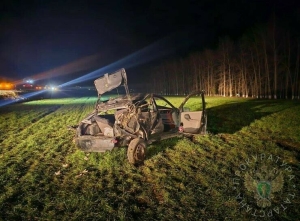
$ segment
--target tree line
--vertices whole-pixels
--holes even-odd
[[[154,67],[148,72],[149,80],[148,78],[147,90],[156,93],[167,95],[183,95],[195,90],[205,90],[208,96],[235,96],[261,98],[283,98],[300,99],[300,77],[299,73],[300,53],[300,40],[298,35],[282,28],[273,21],[265,25],[262,25],[251,30],[243,36],[236,43],[227,37],[220,39],[216,50],[208,49],[201,52],[191,54],[187,57],[165,62]]]

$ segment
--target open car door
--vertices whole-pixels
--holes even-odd
[[[184,99],[183,103],[179,106],[180,116],[180,125],[182,132],[186,133],[199,134],[206,134],[207,119],[206,112],[204,95],[204,91],[195,91],[190,94]],[[185,108],[184,106],[191,97],[198,95],[199,95],[199,102],[201,105],[198,110],[194,111],[190,111],[190,109],[189,108]]]

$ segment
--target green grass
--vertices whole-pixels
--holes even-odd
[[[72,141],[74,136],[73,131],[67,130],[67,125],[75,125],[87,114],[93,110],[96,98],[53,99],[29,102],[0,108],[0,220],[207,220],[297,220],[300,215],[299,195],[300,145],[300,107],[299,102],[288,101],[258,100],[235,98],[207,97],[206,101],[208,110],[208,136],[196,136],[196,143],[186,139],[172,139],[153,144],[148,147],[147,158],[143,166],[135,167],[128,163],[125,148],[120,148],[103,154],[95,153],[88,154],[76,149]],[[239,173],[241,164],[256,154],[260,156],[278,156],[282,158],[277,162],[265,159],[249,165],[249,171],[265,164],[278,169],[284,174],[284,185],[280,192],[274,193],[271,207],[263,210],[270,214],[270,208],[275,209],[283,203],[286,210],[281,209],[278,214],[273,210],[272,217],[259,218],[252,215],[255,209],[260,212],[253,194],[247,190]],[[192,110],[197,110],[198,96],[190,100],[187,105]],[[242,207],[241,199],[235,199],[239,192],[243,194],[247,206]],[[171,102],[178,106],[184,98],[170,97]],[[292,203],[284,204],[288,196]],[[234,181],[240,179],[239,185]],[[295,177],[290,180],[291,174]]]

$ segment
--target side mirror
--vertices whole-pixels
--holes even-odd
[[[191,120],[191,118],[189,114],[185,114],[184,117],[186,120]]]

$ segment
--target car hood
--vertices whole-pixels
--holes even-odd
[[[120,86],[123,81],[124,86],[127,87],[127,78],[126,73],[124,68],[121,69],[113,73],[109,74],[108,73],[104,74],[104,76],[97,79],[94,82],[96,88],[99,96],[100,95],[101,95],[116,88]]]

